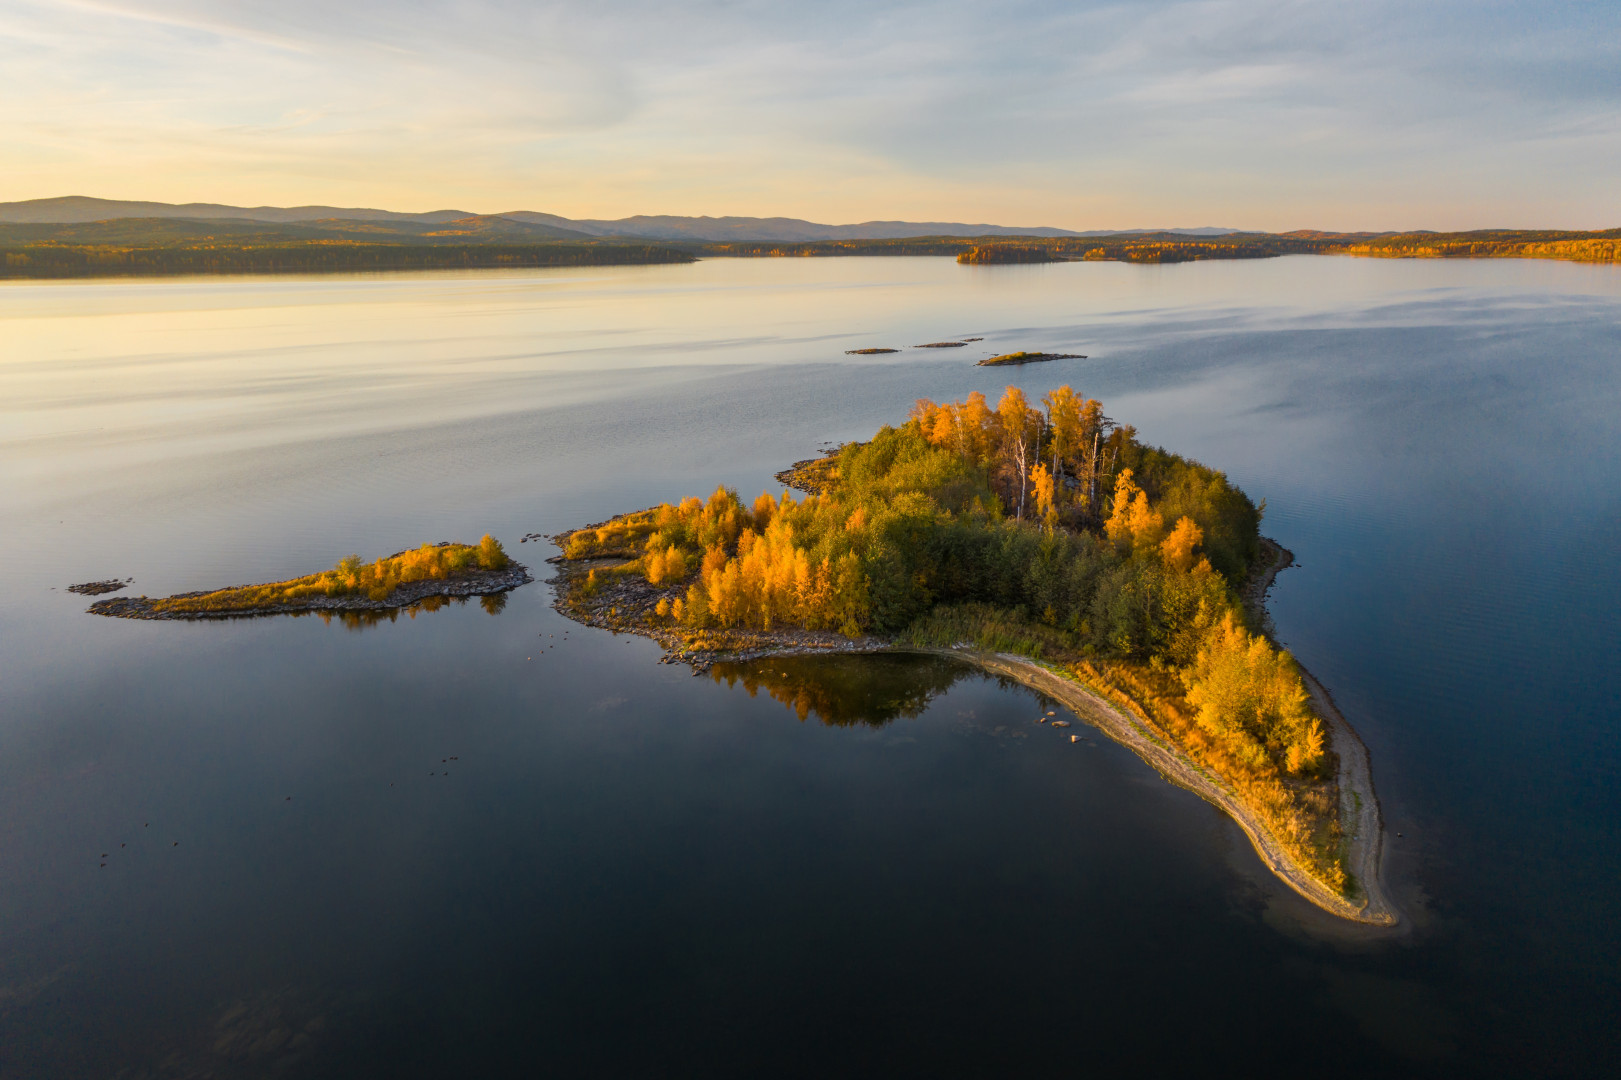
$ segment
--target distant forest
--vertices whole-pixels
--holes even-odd
[[[1458,233],[1348,234],[1301,232],[1285,234],[1237,233],[1207,237],[1165,231],[1095,237],[941,237],[803,242],[741,242],[707,243],[590,237],[567,229],[484,215],[431,224],[334,219],[283,224],[236,220],[129,218],[74,224],[0,224],[0,278],[54,278],[182,274],[351,272],[429,269],[686,263],[705,257],[951,256],[970,266],[1080,260],[1159,263],[1319,254],[1408,258],[1544,258],[1594,262],[1621,262],[1621,229],[1596,232],[1490,230]]]
[[[98,245],[39,245],[3,250],[0,278],[75,278],[79,277],[346,272],[476,268],[588,266],[696,262],[691,253],[660,245],[559,243],[536,245],[465,245],[419,246],[399,244],[322,243],[306,241],[263,245],[180,245],[153,247]]]
[[[692,263],[697,256],[686,248],[647,241],[595,238],[569,230],[494,217],[472,217],[444,223],[378,222],[338,219],[282,224],[237,220],[128,218],[86,223],[0,224],[0,277],[33,278],[193,274],[356,272],[431,269]]]
[[[982,265],[1076,260],[1169,263],[1213,259],[1267,258],[1295,254],[1332,254],[1408,258],[1546,258],[1598,262],[1621,262],[1621,229],[1591,232],[1492,230],[1457,233],[1349,234],[1302,232],[1284,234],[1236,233],[1210,237],[1161,232],[1092,237],[946,237],[782,243],[757,242],[704,245],[700,254],[734,256],[938,255],[956,257],[960,263]]]

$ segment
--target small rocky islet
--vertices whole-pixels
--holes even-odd
[[[445,541],[399,552],[368,563],[353,555],[342,560],[331,570],[284,581],[181,593],[166,597],[115,597],[94,602],[87,610],[91,614],[122,618],[152,620],[187,620],[330,612],[349,614],[391,611],[444,600],[497,596],[532,581],[527,567],[512,560],[488,534],[476,546]]]
[[[999,366],[1018,366],[1027,364],[1070,359],[1088,359],[1084,354],[1073,354],[1021,351],[991,357],[979,361],[976,366],[994,367]]]
[[[66,591],[81,595],[95,596],[118,591],[125,588],[135,580],[131,577],[126,579],[110,579],[80,583],[67,586]]]

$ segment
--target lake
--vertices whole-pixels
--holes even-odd
[[[1399,261],[1293,257],[1245,262],[967,267],[929,258],[719,259],[672,267],[0,284],[0,1075],[17,1076],[689,1075],[1052,1075],[1094,1070],[1582,1077],[1613,1067],[1621,964],[1621,731],[1621,268],[1526,261]],[[1271,593],[1278,635],[1329,688],[1368,744],[1390,834],[1387,876],[1407,919],[1396,934],[1337,926],[1275,882],[1232,822],[1104,738],[1075,744],[1034,722],[1041,700],[946,661],[896,657],[799,659],[690,674],[645,640],[583,628],[556,615],[542,580],[490,611],[476,602],[354,628],[308,616],[191,624],[96,619],[67,584],[118,576],[146,595],[285,578],[431,541],[494,535],[544,580],[550,544],[519,541],[727,484],[751,500],[788,463],[903,418],[913,399],[999,393],[1010,382],[1034,396],[1068,382],[1142,437],[1220,468],[1267,508],[1263,530],[1297,555]],[[976,358],[1021,349],[1085,353],[1089,359],[984,370]],[[985,339],[960,350],[908,347],[961,335]]]

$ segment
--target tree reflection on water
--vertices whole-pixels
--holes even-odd
[[[709,671],[713,679],[733,687],[740,682],[752,697],[763,689],[773,699],[782,703],[804,721],[813,713],[827,726],[882,726],[898,718],[919,716],[936,697],[973,671],[961,663],[933,656],[879,655],[788,656],[741,662],[716,662]]]
[[[321,610],[284,613],[294,617],[314,615],[330,626],[335,621],[346,629],[357,632],[372,628],[384,623],[394,623],[402,613],[413,619],[421,612],[435,612],[451,604],[464,605],[474,597],[460,596],[431,596],[404,607],[369,610]],[[498,615],[504,610],[508,599],[506,591],[476,597],[484,611],[491,615]],[[252,615],[247,618],[283,617],[279,615]]]

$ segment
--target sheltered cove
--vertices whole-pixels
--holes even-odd
[[[812,496],[804,503],[766,493],[749,510],[730,492],[623,515],[557,536],[555,608],[576,622],[651,637],[666,649],[663,663],[689,663],[697,674],[741,662],[788,655],[914,653],[955,658],[1053,698],[1139,755],[1165,777],[1221,808],[1242,827],[1269,868],[1306,899],[1335,916],[1371,927],[1399,921],[1381,880],[1382,826],[1365,748],[1321,686],[1275,642],[1263,607],[1267,588],[1291,555],[1256,531],[1261,512],[1217,471],[1135,441],[1133,429],[1112,424],[1090,400],[1082,413],[1114,431],[1106,445],[1088,440],[1090,456],[1060,459],[1038,424],[1036,438],[1071,494],[1056,509],[1045,463],[1030,472],[1040,504],[1027,521],[1016,473],[1005,472],[1007,447],[1016,442],[1022,399],[1012,387],[999,410],[1008,428],[973,402],[942,406],[920,400],[908,424],[795,465],[776,479]],[[1157,645],[1123,645],[1119,589],[1159,576],[1165,593],[1142,611],[1163,611]],[[1002,443],[1002,462],[955,448],[976,407],[980,421],[1015,441]],[[1081,403],[1066,386],[1048,397],[1052,430]],[[1114,510],[1092,500],[1096,476],[1114,475]],[[1153,492],[1153,506],[1132,478],[1135,467]],[[936,492],[942,503],[899,492]],[[907,506],[936,506],[907,518]],[[985,498],[1001,498],[1005,518]]]
[[[1190,791],[1228,814],[1242,828],[1269,869],[1305,899],[1335,916],[1370,926],[1394,926],[1400,919],[1382,880],[1383,827],[1366,748],[1319,682],[1303,671],[1318,714],[1329,723],[1339,760],[1338,782],[1342,812],[1348,825],[1349,862],[1363,891],[1362,904],[1338,896],[1297,863],[1266,826],[1220,778],[1200,766],[1154,728],[1140,712],[1111,700],[1107,690],[1087,684],[1055,666],[1017,654],[988,652],[963,643],[949,648],[926,648],[870,635],[854,638],[831,632],[786,628],[775,630],[726,630],[707,634],[696,643],[692,634],[653,623],[653,607],[666,592],[636,577],[624,577],[584,600],[578,593],[589,572],[620,560],[572,560],[556,555],[547,561],[557,566],[555,610],[584,625],[649,637],[667,650],[659,663],[688,663],[697,677],[715,664],[794,655],[909,653],[950,657],[1015,681],[1057,700],[1082,719],[1139,756],[1166,780]],[[1272,561],[1247,584],[1246,601],[1261,604],[1275,574],[1293,561],[1289,552],[1268,540]],[[551,538],[564,547],[576,530]]]

